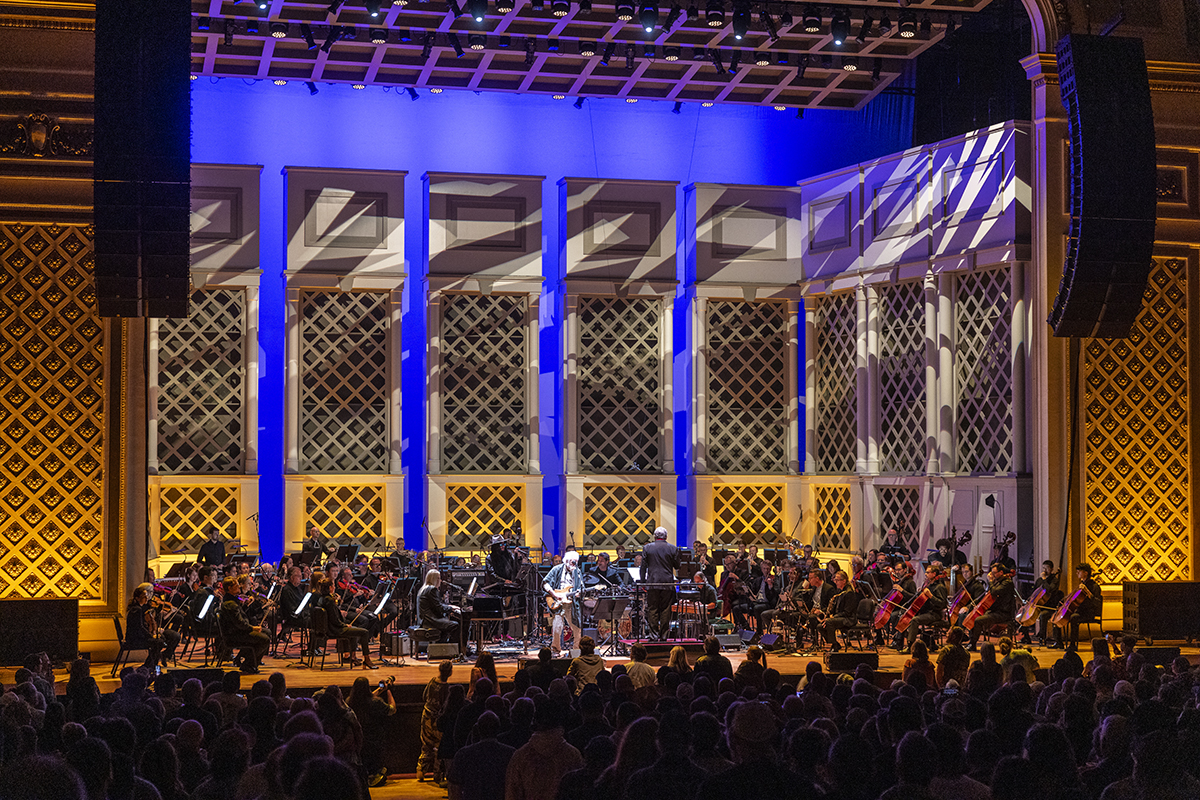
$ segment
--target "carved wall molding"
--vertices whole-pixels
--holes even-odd
[[[25,116],[0,123],[0,155],[23,157],[91,158],[93,150],[93,128],[89,125],[61,123],[54,118],[42,113],[31,113]]]

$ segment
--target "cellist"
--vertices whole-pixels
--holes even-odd
[[[952,627],[962,624],[971,607],[988,590],[986,584],[975,575],[972,565],[969,563],[955,568],[960,574],[956,591],[960,594],[966,592],[963,597],[964,603],[955,615],[956,619],[950,621]]]
[[[1013,622],[1016,610],[1016,594],[1011,575],[1006,570],[1003,561],[992,561],[988,576],[988,591],[978,602],[984,602],[986,598],[991,597],[990,606],[986,608],[986,612],[976,618],[971,628],[968,650],[973,651],[980,636],[994,626]]]
[[[1063,648],[1063,631],[1069,627],[1069,637],[1068,649],[1076,650],[1080,624],[1097,620],[1102,612],[1103,600],[1100,587],[1092,577],[1092,567],[1085,563],[1076,566],[1076,577],[1080,587],[1063,601],[1064,605],[1069,604],[1069,612],[1061,622],[1057,622],[1058,633],[1056,641],[1050,644],[1050,648]]]
[[[1038,598],[1036,602],[1038,607],[1032,624],[1022,630],[1021,644],[1028,645],[1032,644],[1029,630],[1031,626],[1043,647],[1049,639],[1050,618],[1062,598],[1062,592],[1059,586],[1060,578],[1052,560],[1045,560],[1042,565],[1040,576],[1034,585],[1029,599]]]
[[[910,562],[900,559],[893,568],[892,572],[893,588],[900,590],[900,597],[895,608],[891,611],[890,622],[891,629],[895,631],[898,622],[905,610],[916,596],[918,590],[914,578],[914,570]],[[902,637],[900,633],[896,633],[893,642],[893,649],[901,650]]]
[[[935,625],[941,622],[948,606],[948,573],[942,562],[934,560],[926,569],[926,584],[922,591],[918,592],[912,603],[920,602],[919,612],[910,621],[906,630],[906,646],[904,652],[910,652],[917,636],[919,626]],[[908,610],[912,610],[911,603]]]

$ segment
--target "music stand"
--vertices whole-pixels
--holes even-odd
[[[302,566],[306,565],[311,567],[323,551],[311,549],[300,552],[301,553],[293,559],[295,564]]]
[[[627,651],[623,642],[618,634],[616,619],[623,614],[628,605],[629,597],[604,597],[599,599],[593,613],[597,619],[608,617],[610,622],[610,631],[606,649],[602,654],[610,657],[627,655]]]
[[[251,555],[234,555],[229,558],[228,563],[235,571],[239,568],[241,563],[247,563],[251,569],[252,569],[257,561],[257,556]]]
[[[349,545],[340,545],[337,549],[336,557],[339,563],[344,564],[353,564],[354,560],[358,556],[359,544],[351,544]]]
[[[185,561],[172,564],[168,571],[162,578],[162,580],[183,578],[185,571],[190,564],[191,563]]]

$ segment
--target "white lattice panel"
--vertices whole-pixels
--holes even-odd
[[[661,405],[660,328],[661,301],[655,298],[579,297],[578,413],[580,471],[595,473],[662,472],[662,457],[660,442]]]
[[[854,473],[857,435],[856,354],[856,303],[853,293],[842,293],[819,298],[816,315],[817,341],[816,349],[817,369],[817,433],[816,464],[818,472]]]
[[[1008,267],[965,273],[957,277],[955,295],[955,370],[957,397],[957,471],[961,473],[1004,473],[1012,470],[1012,401],[1010,280]]]
[[[103,477],[103,339],[92,277],[92,227],[12,224],[0,226],[0,365],[0,541],[0,598],[73,597],[82,600],[103,600],[105,543],[101,534]]]
[[[527,470],[526,376],[526,295],[507,295],[447,294],[442,301],[442,407],[444,431],[441,439],[444,471],[448,473],[477,472],[521,473]]]
[[[525,524],[525,484],[446,484],[447,510],[447,531],[445,547],[449,549],[487,549],[492,535],[512,531]]]
[[[160,492],[160,510],[159,533],[161,552],[180,553],[188,555],[198,554],[201,545],[206,541],[209,529],[215,527],[221,532],[223,541],[231,541],[236,535],[240,509],[240,487],[229,485],[180,485],[173,484],[163,486]]]
[[[787,465],[787,411],[789,376],[787,329],[788,312],[786,303],[725,301],[710,300],[707,307],[708,361],[708,450],[710,471],[721,473],[784,473]]]
[[[388,294],[380,292],[328,292],[306,291],[300,293],[301,334],[300,450],[302,471],[323,473],[386,472],[388,439],[387,412]]]
[[[1145,302],[1128,338],[1119,340],[1088,339],[1084,354],[1085,466],[1086,558],[1103,582],[1193,579],[1190,510],[1187,262],[1182,259],[1156,259],[1147,287]]]
[[[924,470],[926,432],[926,402],[924,308],[924,296],[921,283],[907,282],[883,287],[879,292],[880,328],[880,356],[879,373],[881,441],[881,471],[888,473],[918,473]]]
[[[713,546],[725,546],[739,543],[763,545],[774,545],[783,539],[783,507],[785,487],[779,484],[718,484],[714,489]]]
[[[357,485],[331,484],[327,485],[305,485],[304,490],[304,530],[311,524],[316,524],[325,536],[341,545],[358,544],[363,551],[385,550],[389,548],[385,532],[385,486],[378,484],[363,484]]]
[[[190,315],[186,318],[164,319],[159,322],[158,395],[158,454],[160,474],[201,473],[234,473],[243,471],[243,406],[245,291],[240,289],[195,290],[191,296]]]
[[[659,487],[654,485],[614,484],[610,485],[587,485],[584,492],[584,521],[583,546],[591,548],[613,550],[618,544],[630,549],[640,548],[650,542],[659,519]]]
[[[882,533],[893,527],[900,533],[900,543],[904,545],[911,554],[919,554],[920,536],[920,491],[918,487],[899,486],[878,486],[877,491]]]
[[[849,550],[851,546],[851,500],[850,487],[837,485],[814,486],[817,508],[817,528],[815,543],[817,547],[825,549]]]

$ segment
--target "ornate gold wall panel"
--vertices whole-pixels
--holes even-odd
[[[1085,556],[1103,582],[1193,579],[1190,508],[1187,311],[1187,262],[1183,259],[1157,259],[1148,282],[1144,306],[1127,340],[1088,340],[1083,356],[1085,513]]]
[[[814,544],[819,548],[847,550],[851,547],[851,495],[849,486],[837,485],[814,486],[817,508],[817,531]]]
[[[240,501],[240,487],[235,485],[181,485],[172,484],[162,486],[160,493],[160,537],[162,550],[191,555],[197,554],[201,545],[206,541],[209,528],[215,526],[220,530],[224,541],[229,542],[236,536]]]
[[[718,547],[741,543],[748,545],[773,545],[783,539],[783,507],[785,487],[781,484],[719,484],[714,487],[713,546]]]
[[[326,485],[305,485],[304,490],[304,529],[315,523],[326,536],[341,545],[358,544],[363,551],[383,550],[388,548],[385,531],[385,487],[381,484],[330,484]]]
[[[584,527],[582,543],[587,548],[615,548],[619,543],[629,548],[639,548],[650,542],[659,519],[659,487],[655,485],[617,484],[587,485],[584,490]]]
[[[525,522],[525,484],[446,484],[447,508],[447,531],[445,547],[449,549],[483,549],[488,546],[492,535],[516,529],[518,522],[523,526]]]
[[[12,224],[0,228],[0,378],[0,597],[68,597],[100,601],[104,595],[104,543],[102,534],[103,378],[102,334],[92,279],[92,229],[80,226]]]

